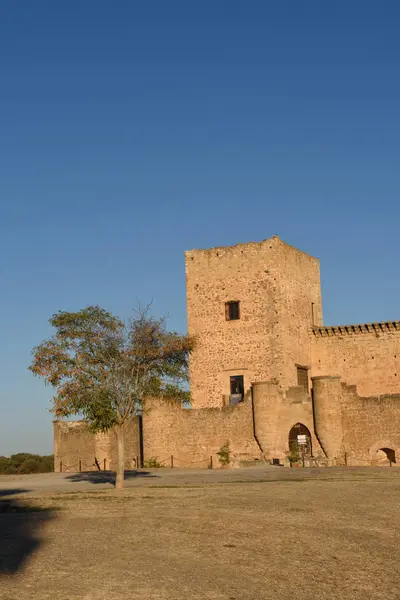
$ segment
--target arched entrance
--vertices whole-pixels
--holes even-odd
[[[308,428],[304,424],[300,423],[296,423],[291,429],[289,433],[289,448],[291,455],[296,456],[312,456],[312,440],[310,432]]]
[[[396,454],[394,449],[385,447],[379,449],[376,454],[376,460],[378,465],[383,465],[381,466],[387,465],[392,463],[396,463]]]

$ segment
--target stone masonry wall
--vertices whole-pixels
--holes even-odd
[[[60,461],[63,465],[63,471],[70,472],[74,472],[78,471],[79,465],[79,460],[82,460],[82,470],[93,470],[94,466],[94,458],[96,454],[95,445],[95,436],[88,431],[86,422],[82,421],[69,422],[67,421],[53,421],[54,439],[54,471],[60,472]]]
[[[349,386],[342,382],[339,377],[321,377],[313,379],[313,387],[315,422],[315,430],[325,452],[329,459],[338,459],[342,464],[346,453],[349,464],[369,465],[376,459],[377,451],[383,448],[390,448],[395,452],[396,460],[400,463],[400,394],[363,397],[358,394],[355,386]]]
[[[260,382],[254,385],[253,394],[254,415],[255,433],[265,459],[279,458],[282,463],[289,451],[289,432],[296,423],[300,423],[306,426],[310,432],[312,444],[312,453],[314,457],[323,457],[324,455],[314,431],[313,410],[311,396],[300,387],[291,388],[285,392],[275,382]]]
[[[217,453],[226,442],[230,442],[230,449],[233,460],[260,458],[260,450],[254,438],[252,409],[251,400],[246,401],[239,405],[225,408],[191,409],[183,409],[180,404],[156,400],[148,404],[143,420],[143,440],[145,461],[154,456],[169,467],[170,458],[173,454],[176,467],[195,467],[199,468],[208,466],[211,455],[215,466],[220,466]]]
[[[61,462],[63,472],[78,472],[80,460],[82,471],[98,471],[95,461],[96,458],[102,470],[106,459],[106,470],[115,470],[117,457],[117,445],[115,435],[113,431],[102,433],[93,434],[89,432],[85,421],[54,421],[54,471],[59,472]],[[140,455],[139,418],[135,418],[125,430],[125,469],[135,468],[137,459]]]
[[[323,327],[314,329],[312,336],[312,376],[336,375],[341,377],[344,382],[350,385],[357,385],[357,391],[362,396],[382,394],[400,393],[400,323],[396,322],[365,325],[359,325],[339,327]]]
[[[251,243],[208,250],[193,250],[186,253],[187,308],[189,334],[197,336],[197,345],[190,361],[192,403],[195,408],[209,407],[221,407],[229,393],[230,376],[243,374],[246,392],[252,382],[276,379],[284,389],[297,385],[297,375],[296,364],[311,366],[311,344],[309,331],[312,324],[322,324],[319,264],[318,260],[284,243],[277,236],[259,243]],[[225,302],[240,301],[240,320],[227,321],[225,317]]]
[[[349,464],[372,464],[377,458],[377,452],[383,448],[390,448],[395,451],[396,465],[400,465],[400,394],[389,394],[365,397],[358,395],[355,386],[347,386],[342,383],[343,397],[343,414],[344,446],[349,458]]]

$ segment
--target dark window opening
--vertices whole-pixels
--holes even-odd
[[[304,388],[308,394],[309,389],[308,380],[308,369],[304,367],[297,367],[297,380],[298,386]]]
[[[241,374],[241,376],[230,376],[230,404],[233,405],[237,404],[243,401],[244,397],[244,378]]]
[[[240,319],[240,305],[239,301],[232,301],[225,304],[225,308],[226,320],[236,320]]]

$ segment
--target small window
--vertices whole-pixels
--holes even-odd
[[[239,301],[230,301],[225,304],[225,308],[226,320],[236,320],[240,319],[240,309],[239,305],[240,305]]]
[[[304,388],[308,394],[309,389],[308,382],[308,369],[304,367],[299,367],[298,365],[297,370],[297,378],[298,386]]]
[[[240,376],[230,376],[230,404],[233,405],[243,401],[244,397],[244,378],[241,374]]]

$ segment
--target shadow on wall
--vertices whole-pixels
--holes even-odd
[[[31,554],[37,549],[41,542],[40,535],[45,522],[53,517],[52,511],[30,506],[17,501],[8,497],[27,491],[22,489],[15,489],[13,490],[0,490],[0,575],[5,574],[12,575],[17,573],[24,565]]]
[[[115,472],[109,471],[98,471],[94,472],[90,472],[78,473],[68,476],[67,479],[72,482],[86,482],[94,484],[106,483],[115,484]],[[126,480],[139,477],[153,477],[157,478],[160,475],[156,475],[148,471],[125,470],[125,475],[124,479]]]

